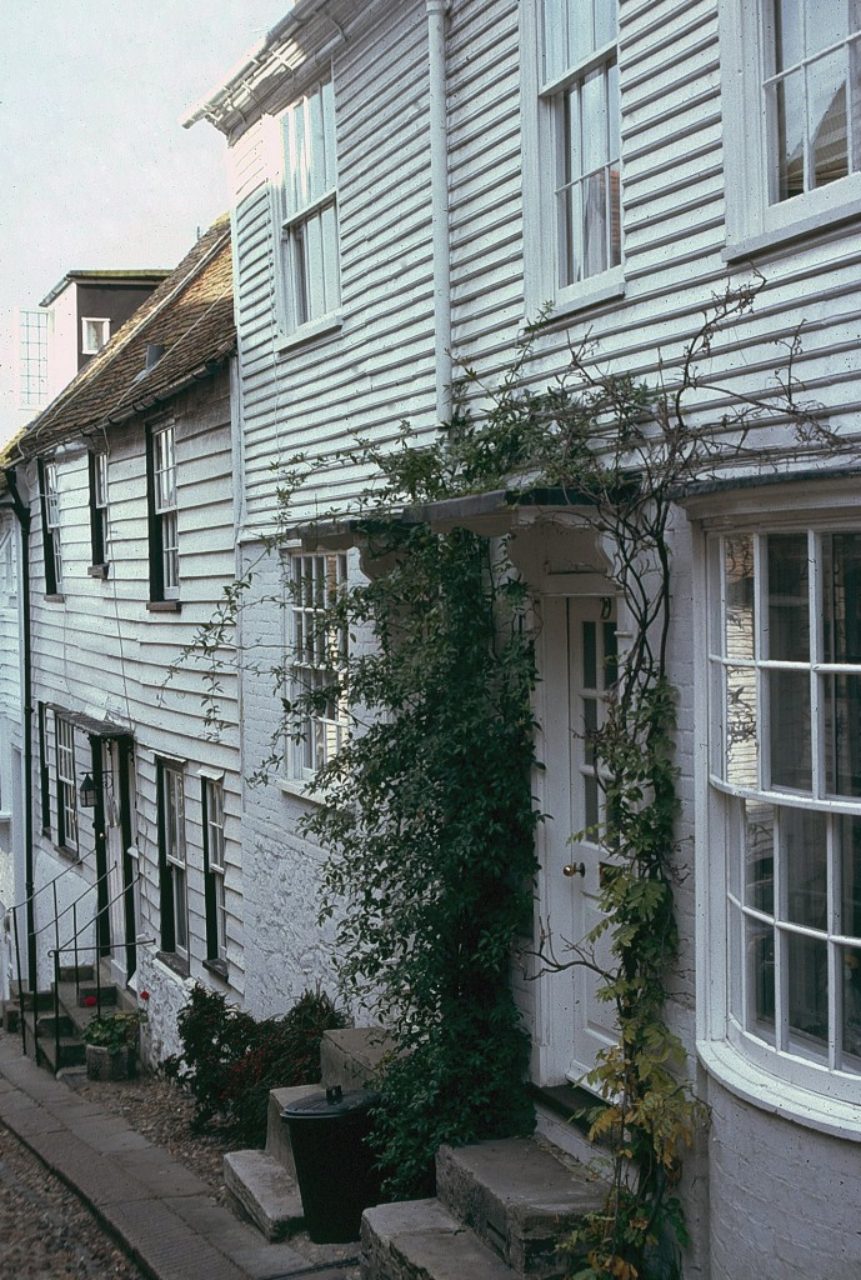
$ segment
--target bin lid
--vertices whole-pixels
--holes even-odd
[[[281,1118],[288,1121],[295,1119],[311,1121],[318,1119],[324,1120],[369,1110],[379,1099],[379,1094],[368,1090],[360,1090],[343,1093],[338,1087],[319,1094],[304,1098],[294,1103],[289,1104],[281,1111]]]

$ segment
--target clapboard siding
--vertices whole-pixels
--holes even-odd
[[[352,442],[358,434],[387,439],[394,437],[406,412],[421,430],[433,425],[434,381],[432,363],[433,318],[427,110],[426,24],[423,4],[402,0],[369,25],[336,56],[333,68],[337,118],[338,203],[341,255],[341,330],[310,344],[279,353],[279,321],[274,309],[277,236],[265,169],[264,126],[256,122],[235,141],[233,168],[236,185],[237,310],[242,358],[241,376],[247,521],[250,530],[269,527],[275,514],[275,485],[271,464],[302,452],[313,458]],[[362,481],[361,472],[331,469],[318,478],[305,510],[355,498]]]
[[[225,803],[227,933],[230,986],[240,995],[244,986],[242,911],[238,682],[236,651],[227,644],[216,651],[216,725],[208,722],[204,700],[210,663],[181,655],[211,619],[235,573],[232,440],[229,378],[226,370],[172,401],[168,415],[175,428],[181,613],[148,612],[149,580],[146,461],[142,418],[107,435],[110,568],[107,580],[90,577],[89,486],[86,447],[69,445],[57,456],[64,566],[62,602],[45,601],[40,507],[33,500],[33,644],[34,700],[130,727],[135,743],[135,824],[143,886],[144,931],[160,936],[155,759],[160,754],[184,760],[189,912],[193,976],[201,976],[206,953],[200,782],[196,772],[201,766],[223,772]],[[86,733],[77,730],[78,774],[90,767]],[[92,858],[74,876],[81,884],[93,883]],[[89,848],[92,838],[83,815],[81,848]],[[50,755],[52,794],[56,787],[54,758]],[[51,857],[52,845],[42,840],[41,854]]]

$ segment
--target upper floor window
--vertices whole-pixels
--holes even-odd
[[[727,1025],[729,1039],[772,1073],[836,1098],[857,1096],[861,1062],[861,613],[861,533],[850,528],[830,532],[799,528],[766,533],[741,531],[712,539],[709,562],[711,608],[709,650],[712,729],[710,773],[723,839],[710,838],[710,848],[726,850],[725,902],[728,955]]]
[[[96,354],[107,344],[110,336],[110,318],[97,318],[83,317],[81,321],[82,335],[82,353],[91,355]]]
[[[177,503],[175,436],[173,423],[150,429],[148,455],[149,538],[150,602],[178,601],[179,595]]]
[[[103,451],[89,455],[89,484],[91,547],[91,565],[95,568],[105,569],[110,558],[108,539],[108,480],[107,453]]]
[[[295,554],[291,560],[288,645],[290,654],[292,691],[294,698],[309,694],[320,701],[309,708],[302,725],[300,741],[288,743],[288,774],[295,779],[312,780],[316,771],[331,761],[340,749],[348,733],[346,708],[338,703],[332,690],[334,680],[347,659],[347,634],[345,626],[333,626],[326,609],[347,581],[347,557],[343,553]]]
[[[845,202],[861,200],[861,5],[857,0],[755,0],[724,0],[725,19],[722,23],[722,58],[726,124],[724,135],[727,163],[727,216],[730,241],[757,235],[779,238],[782,233],[816,229],[822,221],[846,214]]]
[[[45,593],[49,596],[55,595],[62,591],[63,575],[60,517],[60,505],[57,467],[55,463],[40,460],[38,466],[40,482],[41,512],[42,516]]]
[[[19,407],[23,410],[39,410],[48,403],[48,347],[49,313],[46,309],[29,309],[19,312],[20,331],[19,338]]]
[[[541,94],[551,113],[553,134],[555,227],[557,244],[557,285],[562,289],[621,265],[619,80],[616,58],[616,3],[610,0],[543,0],[543,82]]]
[[[337,206],[337,165],[335,139],[334,91],[332,81],[326,80],[307,92],[287,109],[280,121],[281,174],[280,226],[284,327],[290,333],[332,316],[340,305],[340,263]]]

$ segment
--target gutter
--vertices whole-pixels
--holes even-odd
[[[32,732],[32,669],[30,603],[30,574],[29,557],[31,516],[29,505],[23,502],[18,486],[16,468],[10,466],[4,473],[13,508],[21,529],[21,575],[22,597],[21,615],[23,627],[22,646],[22,680],[23,702],[25,817],[24,830],[25,894],[27,905],[27,960],[29,989],[35,993],[37,984],[37,959],[35,929],[34,882],[33,781],[32,759],[33,755]]]
[[[450,421],[452,406],[451,304],[446,81],[446,18],[450,0],[426,0],[428,28],[429,74],[429,113],[434,321],[434,358],[436,389],[436,412],[439,423]]]

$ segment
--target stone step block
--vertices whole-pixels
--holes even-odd
[[[285,1107],[295,1103],[307,1097],[321,1094],[322,1090],[320,1084],[313,1084],[273,1089],[269,1096],[267,1120],[266,1153],[278,1161],[286,1170],[291,1177],[295,1179],[295,1164],[292,1150],[288,1125],[282,1121],[281,1114]]]
[[[284,1239],[302,1228],[305,1222],[298,1187],[280,1162],[263,1151],[254,1149],[230,1152],[225,1155],[223,1165],[224,1182],[234,1208],[238,1209],[240,1215],[251,1219],[268,1241],[276,1241]]]
[[[321,1046],[322,1089],[340,1085],[345,1092],[365,1088],[375,1075],[383,1060],[396,1047],[393,1038],[384,1028],[376,1027],[353,1028],[325,1032]]]
[[[459,1148],[441,1147],[436,1160],[438,1198],[446,1209],[487,1243],[515,1272],[547,1280],[566,1274],[566,1262],[557,1255],[557,1245],[587,1214],[603,1208],[608,1187],[586,1167],[527,1138],[483,1142]]]
[[[382,1205],[365,1211],[362,1222],[362,1280],[502,1280],[514,1280],[514,1272],[470,1231],[454,1218],[435,1199]]]

